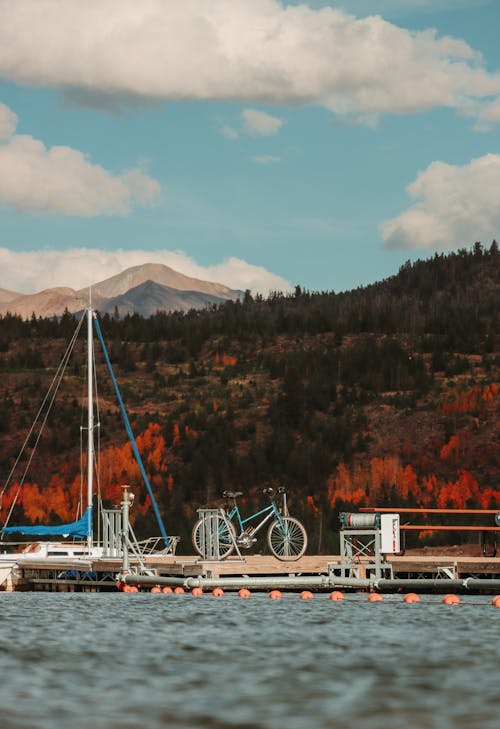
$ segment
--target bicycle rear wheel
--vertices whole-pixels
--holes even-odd
[[[222,516],[214,517],[206,517],[197,521],[192,530],[192,542],[195,550],[203,559],[223,559],[233,553],[236,536],[235,528],[231,522],[226,522]],[[218,551],[217,548],[217,537],[218,539]]]
[[[267,539],[269,547],[274,556],[283,561],[294,561],[299,559],[304,554],[307,547],[307,533],[300,521],[293,517],[283,516],[280,521],[277,519],[271,523],[267,535]]]

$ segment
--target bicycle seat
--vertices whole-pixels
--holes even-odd
[[[224,491],[222,495],[225,498],[236,498],[244,494],[242,493],[244,492],[232,491]]]
[[[264,488],[262,491],[262,493],[269,495],[273,494],[274,493],[274,489],[271,487],[267,487],[269,488]]]

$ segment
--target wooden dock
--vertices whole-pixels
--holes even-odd
[[[203,575],[212,577],[254,575],[303,575],[326,574],[331,564],[340,565],[340,555],[306,555],[294,562],[284,562],[268,555],[257,555],[247,554],[242,561],[230,557],[220,562],[203,561],[194,556],[179,556],[148,560],[146,564],[157,569],[159,574],[167,574],[183,576]],[[436,556],[430,555],[391,556],[394,577],[416,576],[420,574],[430,577],[444,570],[452,569],[457,579],[479,574],[500,577],[500,557],[491,558],[481,557],[445,555]],[[368,563],[369,559],[361,559],[360,564]]]
[[[246,554],[242,559],[230,557],[223,561],[215,562],[205,561],[193,555],[158,556],[150,555],[142,563],[147,570],[161,577],[187,578],[192,577],[220,578],[238,577],[242,578],[265,576],[270,577],[327,575],[331,568],[340,569],[340,555],[307,555],[294,562],[284,562],[267,555]],[[115,559],[83,560],[45,560],[25,562],[20,557],[9,581],[0,586],[0,590],[16,591],[21,590],[46,591],[98,592],[116,590],[116,582],[122,568],[121,560]],[[500,579],[500,557],[489,557],[448,554],[409,555],[391,556],[390,560],[394,579],[466,579],[470,577]],[[358,574],[360,578],[366,577],[367,560],[360,559]],[[131,559],[131,566],[134,571],[139,566]]]

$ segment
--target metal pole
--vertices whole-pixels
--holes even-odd
[[[121,533],[122,541],[121,539],[122,547],[122,575],[128,575],[130,568],[130,564],[128,548],[129,542],[129,512],[131,500],[130,487],[127,485],[122,486],[123,492],[121,505],[122,515],[122,529]]]
[[[490,590],[498,591],[500,587],[500,579],[490,579],[468,578],[463,580],[449,579],[376,579],[331,576],[326,575],[308,576],[252,577],[221,577],[217,578],[197,577],[184,577],[137,575],[127,574],[123,566],[122,581],[132,585],[159,585],[182,586],[189,589],[196,587],[207,588],[222,587],[228,590],[237,590],[244,587],[258,590],[279,589],[289,589],[293,590],[310,588],[324,590],[335,588],[342,588],[360,590],[380,590],[393,591],[409,589],[424,592],[428,590],[443,592],[454,590],[470,591],[479,590]]]
[[[87,313],[87,362],[88,384],[88,440],[87,457],[88,461],[87,466],[87,502],[89,525],[87,541],[89,554],[91,553],[93,540],[92,535],[92,515],[93,493],[93,476],[94,454],[94,443],[93,432],[94,424],[93,401],[93,339],[92,320],[93,312],[89,306]]]
[[[388,579],[382,578],[374,582],[374,587],[379,590],[385,590],[408,589],[424,591],[428,589],[447,592],[451,590],[500,590],[500,579],[493,578],[491,579],[471,578],[459,579],[448,579],[444,578],[436,579],[425,578],[417,579]]]
[[[290,576],[276,577],[223,577],[217,578],[195,577],[181,577],[133,575],[123,576],[123,581],[128,584],[137,585],[179,585],[189,588],[197,587],[206,588],[211,588],[219,586],[229,590],[237,590],[243,587],[253,588],[258,590],[279,589],[321,588],[326,589],[330,586],[327,575],[294,577]],[[366,580],[367,586],[370,580]]]

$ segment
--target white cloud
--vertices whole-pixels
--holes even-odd
[[[480,55],[463,40],[437,36],[435,31],[412,32],[375,16],[358,19],[335,7],[313,8],[304,5],[285,5],[277,0],[185,0],[167,3],[161,0],[105,0],[86,2],[75,0],[0,0],[0,76],[18,83],[84,91],[93,96],[103,94],[150,99],[228,99],[291,104],[320,104],[338,113],[365,120],[382,113],[409,113],[438,106],[461,108],[466,101],[486,99],[500,93],[500,73],[487,73]]]
[[[89,248],[76,248],[63,250],[47,249],[35,251],[19,252],[0,247],[0,269],[2,273],[2,288],[23,293],[33,293],[55,286],[67,286],[77,290],[102,281],[130,267],[148,263],[160,263],[188,276],[224,284],[233,289],[249,290],[267,296],[270,291],[291,291],[291,284],[281,277],[263,268],[234,257],[210,266],[201,266],[192,258],[181,252],[162,250],[151,251],[139,250],[117,250],[111,251]]]
[[[478,116],[480,121],[490,125],[493,123],[497,123],[500,122],[500,97],[491,102],[483,106],[479,111]]]
[[[0,144],[10,138],[16,129],[18,119],[16,114],[4,104],[0,103]]]
[[[500,211],[498,191],[500,187],[500,155],[488,154],[460,167],[435,161],[408,186],[409,195],[417,200],[413,206],[395,218],[381,224],[381,231],[387,246],[391,248],[409,248],[443,250],[466,246],[477,240],[487,241],[500,236]]]
[[[220,127],[220,133],[226,138],[231,140],[235,140],[239,138],[239,132],[229,125],[227,124],[222,124]]]
[[[265,165],[278,162],[280,161],[280,157],[272,155],[262,155],[258,156],[252,156],[251,159],[254,162],[258,164]]]
[[[279,118],[271,115],[265,112],[253,109],[245,109],[240,113],[241,121],[237,128],[226,123],[221,123],[219,127],[219,132],[228,139],[233,140],[239,139],[242,134],[254,136],[269,136],[275,134],[280,129],[284,122]]]
[[[66,146],[56,146],[48,148],[40,141],[28,135],[15,135],[17,117],[6,105],[0,104],[0,203],[24,211],[52,212],[85,217],[107,214],[125,215],[135,200],[144,203],[154,199],[159,193],[159,184],[139,169],[128,170],[118,175],[112,174],[99,165],[92,163],[82,152]]]
[[[283,124],[283,121],[264,112],[252,109],[246,109],[241,112],[244,122],[245,130],[250,134],[260,136],[267,136],[275,134]]]

